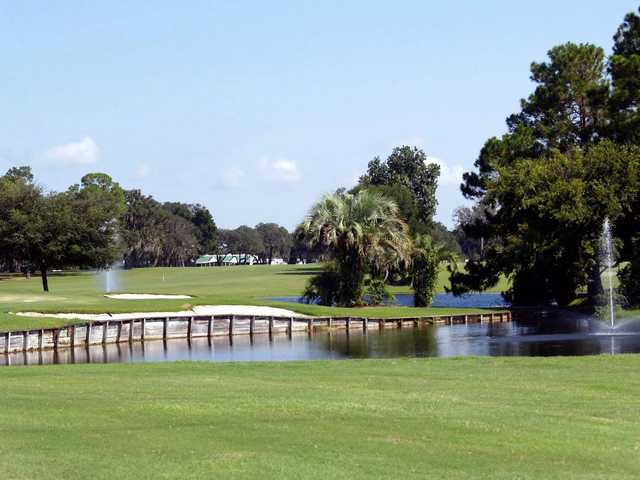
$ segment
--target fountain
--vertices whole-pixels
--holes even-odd
[[[118,265],[114,265],[110,267],[105,269],[98,272],[99,285],[99,289],[108,294],[116,291],[120,290],[121,285],[120,284],[118,270]]]
[[[613,275],[615,274],[614,269],[614,257],[612,241],[611,227],[609,219],[606,218],[603,225],[603,229],[601,239],[601,254],[602,260],[606,268],[606,287],[607,291],[606,300],[608,304],[607,309],[609,317],[609,322],[611,330],[615,330],[615,307],[614,296]]]
[[[111,269],[107,269],[105,273],[105,292],[107,293],[111,293],[112,291],[112,273]]]
[[[621,321],[616,318],[616,306],[622,304],[625,300],[616,291],[614,284],[614,277],[616,274],[616,254],[612,234],[612,225],[607,217],[603,224],[602,232],[600,240],[600,264],[604,267],[603,274],[603,286],[604,294],[598,297],[596,309],[596,317],[601,322],[593,322],[594,331],[592,335],[611,336],[611,353],[615,351],[613,337],[636,336],[640,335],[638,328],[638,318],[634,316],[623,315]],[[601,326],[604,323],[606,327]]]

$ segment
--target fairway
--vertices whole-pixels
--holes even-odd
[[[569,358],[486,358],[217,364],[195,363],[18,367],[0,369],[0,422],[1,428],[0,467],[6,479],[57,478],[75,479],[204,478],[410,478],[631,479],[640,477],[640,421],[638,413],[640,355]]]
[[[105,298],[99,276],[92,272],[68,273],[50,276],[50,293],[43,293],[39,277],[5,276],[0,281],[0,331],[12,329],[43,328],[63,325],[69,321],[57,319],[18,317],[7,313],[20,311],[94,313],[117,313],[155,311],[175,311],[187,309],[194,305],[234,304],[239,305],[266,305],[277,306],[312,315],[397,316],[407,316],[458,313],[479,310],[460,309],[389,307],[376,307],[352,309],[272,302],[267,297],[301,295],[309,278],[320,271],[320,265],[262,265],[227,267],[193,268],[149,268],[118,271],[118,292],[133,293],[178,294],[190,295],[194,298],[186,300],[122,300]],[[439,276],[438,291],[443,291],[448,282],[448,272],[443,268]],[[410,293],[410,287],[391,287],[393,293]],[[503,283],[496,288],[505,288]]]

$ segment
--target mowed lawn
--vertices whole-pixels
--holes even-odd
[[[42,292],[40,277],[33,277],[28,280],[22,276],[0,276],[0,331],[13,329],[42,328],[63,325],[68,320],[18,317],[8,312],[28,311],[49,312],[110,313],[142,311],[176,311],[190,308],[194,305],[231,304],[269,305],[282,307],[313,315],[398,316],[430,315],[439,313],[446,314],[466,311],[461,309],[418,309],[398,307],[343,309],[275,302],[269,301],[267,297],[301,295],[309,278],[320,271],[320,265],[256,265],[252,266],[197,268],[155,268],[135,269],[118,272],[118,292],[145,293],[185,294],[195,297],[188,300],[118,300],[105,298],[100,277],[93,272],[59,274],[50,276],[50,293]],[[439,275],[438,290],[443,291],[448,282],[448,272],[443,268]],[[410,293],[409,287],[393,287],[394,293]],[[505,288],[501,283],[497,288]]]
[[[217,478],[317,478],[368,479],[377,478],[640,479],[640,355],[563,358],[478,358],[326,361],[278,363],[170,363],[12,367],[0,369],[0,468],[2,479],[64,478],[68,479]]]

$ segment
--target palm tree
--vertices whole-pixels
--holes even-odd
[[[385,272],[393,266],[409,260],[410,244],[407,225],[399,216],[397,204],[379,193],[360,189],[356,194],[338,193],[324,196],[311,210],[302,225],[305,238],[311,248],[322,248],[326,256],[334,262],[337,282],[335,299],[338,304],[344,306],[362,305],[363,297],[364,277],[367,272]]]
[[[437,282],[440,264],[443,262],[453,262],[454,258],[450,251],[442,244],[434,243],[431,236],[422,234],[424,235],[417,235],[414,240],[411,258],[411,265],[410,270],[412,287],[414,291],[414,305],[417,307],[424,307],[429,306],[432,302]]]

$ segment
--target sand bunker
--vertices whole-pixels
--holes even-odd
[[[19,316],[40,317],[86,320],[92,321],[111,320],[126,320],[142,318],[187,317],[191,316],[226,315],[268,316],[287,317],[304,317],[306,316],[286,309],[263,306],[231,305],[216,305],[214,306],[195,306],[192,310],[188,310],[176,312],[143,312],[108,314],[59,313],[21,312],[15,314]]]
[[[134,300],[175,299],[189,299],[193,297],[186,295],[158,294],[105,294],[104,296],[108,298],[114,299],[129,300]]]

